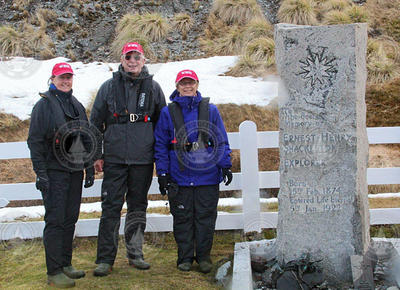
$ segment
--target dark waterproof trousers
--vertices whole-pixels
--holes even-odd
[[[219,186],[218,185],[211,185],[191,187],[180,186],[177,196],[173,198],[169,198],[171,215],[173,215],[173,226],[174,236],[178,246],[178,257],[177,264],[188,262],[192,263],[194,259],[199,263],[203,261],[210,261],[210,254],[213,242],[213,237],[215,229],[215,225],[217,216],[217,208],[219,196]]]
[[[43,234],[43,239],[45,250],[47,270],[47,275],[54,275],[61,272],[63,267],[71,265],[72,253],[72,245],[75,226],[79,215],[82,191],[83,171],[73,172],[74,173],[56,170],[47,170],[50,186],[48,192],[42,192],[42,195],[45,208],[45,226]]]
[[[117,254],[121,211],[126,198],[127,206],[127,212],[125,222],[125,242],[127,250],[127,257],[133,259],[143,257],[142,248],[144,237],[144,232],[146,224],[147,194],[152,181],[153,169],[153,164],[145,165],[131,165],[110,163],[104,162],[104,176],[102,186],[102,215],[100,221],[98,236],[98,243],[96,264],[105,263],[113,265]]]

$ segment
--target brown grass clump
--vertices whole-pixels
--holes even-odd
[[[16,31],[13,27],[9,26],[0,26],[0,55],[1,57],[8,56],[22,56],[23,52],[23,36],[20,32]]]
[[[12,7],[17,10],[21,11],[26,10],[28,6],[29,6],[32,1],[33,0],[15,0],[13,1],[13,5]]]
[[[45,9],[41,8],[36,13],[36,17],[39,23],[39,26],[42,27],[47,27],[48,25],[52,25],[54,24],[57,17],[58,17],[57,13],[53,10],[49,9]]]
[[[30,24],[26,23],[23,27],[25,36],[24,38],[26,42],[27,41],[32,44],[32,51],[26,54],[29,56],[39,56],[40,59],[49,59],[54,57],[54,48],[55,46],[51,39],[46,32],[46,30],[41,28],[37,30]]]
[[[321,8],[322,12],[324,13],[328,12],[332,10],[342,11],[351,6],[351,4],[353,3],[348,0],[329,0],[322,3]]]
[[[393,59],[388,58],[386,54],[383,42],[375,40],[369,40],[367,48],[367,62],[368,76],[368,80],[370,84],[381,84],[394,78],[398,75],[398,68],[395,63]]]
[[[369,26],[374,30],[374,35],[380,35],[384,34],[389,35],[395,39],[396,41],[400,42],[400,6],[397,1],[389,0],[368,0],[365,5],[365,7],[370,14],[369,22]]]
[[[368,12],[364,7],[356,5],[355,6],[354,4],[349,7],[345,9],[345,13],[348,14],[350,19],[351,19],[352,23],[364,23],[368,22],[369,17]]]
[[[135,14],[126,14],[118,23],[116,27],[116,36],[112,44],[112,50],[115,57],[119,60],[119,58],[123,45],[128,42],[135,41],[139,42],[143,47],[146,57],[154,58],[154,54],[149,45],[149,41],[158,41],[165,37],[171,28],[167,21],[159,13],[148,13],[143,15]]]
[[[352,23],[350,18],[348,14],[343,11],[335,10],[331,10],[324,15],[322,22],[326,25],[333,25],[344,24],[348,24]]]
[[[221,35],[219,39],[210,39],[204,38],[200,40],[200,43],[202,50],[207,52],[211,55],[232,55],[239,54],[241,51],[243,46],[244,40],[243,28],[236,25],[231,27],[222,35]]]
[[[313,0],[283,0],[279,9],[277,16],[280,22],[296,24],[301,25],[316,25],[317,23],[316,13],[314,9],[315,4]]]
[[[368,43],[367,51],[367,55],[369,55],[375,51],[383,50],[388,58],[394,61],[395,62],[400,63],[400,43],[396,41],[391,37],[389,36],[384,35],[376,38],[369,38]]]
[[[161,39],[166,36],[170,29],[170,25],[168,24],[167,20],[162,17],[160,13],[147,13],[142,15],[138,14],[127,14],[119,21],[117,25],[116,30],[117,35],[121,33],[125,33],[129,30],[131,33],[143,36],[149,38],[150,41],[157,41]]]
[[[245,25],[253,19],[259,17],[263,17],[259,6],[256,0],[215,0],[211,12],[213,14],[219,18],[227,25],[234,25],[232,24]]]
[[[265,75],[274,71],[275,69],[271,67],[275,64],[275,44],[273,39],[266,37],[262,37],[251,40],[246,46],[244,53],[240,57],[238,63],[231,69],[225,74],[235,76],[243,76],[250,75],[256,77]]]
[[[46,28],[40,27],[42,28],[37,29],[32,25],[25,21],[19,31],[9,26],[0,26],[0,56],[31,56],[38,57],[41,59],[46,59],[54,57],[54,44],[50,38],[46,33]],[[30,43],[29,47],[26,43]]]
[[[264,37],[274,38],[273,31],[273,26],[264,18],[256,18],[252,20],[246,25],[244,32],[246,41],[250,41],[257,38]]]
[[[252,0],[232,0],[224,1],[218,0],[214,2],[212,10],[207,20],[204,33],[204,37],[200,38],[200,43],[201,49],[209,55],[225,55],[240,54],[246,43],[255,35],[271,33],[272,29],[270,25],[266,20],[262,21],[262,15],[261,10],[256,1]],[[267,31],[261,31],[265,29]]]
[[[366,96],[367,112],[367,127],[395,126],[400,126],[400,76],[394,79],[383,84],[373,85],[371,84],[367,86]]]
[[[186,39],[188,31],[190,30],[193,24],[193,21],[189,14],[183,13],[179,13],[174,16],[174,21],[173,25],[174,29],[181,32],[184,39]]]
[[[163,18],[161,14],[157,13],[146,13],[148,14],[143,14],[139,21],[136,23],[138,32],[147,37],[152,41],[158,41],[162,39],[167,35],[171,28],[170,25],[165,18]]]

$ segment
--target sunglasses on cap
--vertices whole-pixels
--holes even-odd
[[[130,60],[132,56],[136,61],[139,61],[141,59],[141,55],[125,55],[125,58],[126,60]]]

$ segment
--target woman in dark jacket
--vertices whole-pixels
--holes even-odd
[[[229,142],[221,117],[215,105],[208,103],[209,98],[202,98],[201,94],[197,91],[199,83],[196,73],[191,70],[184,70],[178,73],[176,80],[176,89],[170,97],[172,103],[162,109],[155,131],[155,155],[158,178],[161,194],[168,194],[173,221],[174,236],[178,246],[178,269],[185,271],[190,271],[194,260],[198,261],[201,272],[206,273],[211,272],[212,266],[210,257],[217,214],[217,207],[219,196],[219,183],[224,180],[228,186],[232,179]]]
[[[73,71],[70,65],[66,63],[58,63],[53,67],[49,91],[39,95],[43,96],[35,105],[32,111],[28,138],[27,142],[30,150],[33,168],[37,176],[36,183],[37,189],[41,191],[45,208],[45,226],[43,234],[43,240],[45,249],[48,280],[48,284],[62,288],[73,287],[75,284],[74,279],[85,277],[85,272],[77,270],[71,265],[72,251],[72,244],[75,227],[79,214],[82,190],[83,170],[86,166],[85,188],[94,184],[94,172],[93,167],[87,167],[91,163],[84,159],[90,150],[95,148],[88,143],[88,136],[79,131],[83,124],[88,123],[85,109],[79,101],[72,95]]]

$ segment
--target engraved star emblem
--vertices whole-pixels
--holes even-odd
[[[301,65],[300,66],[301,70],[302,70],[299,74],[301,75],[311,83],[311,87],[317,84],[323,85],[327,83],[331,83],[331,78],[337,73],[337,69],[336,69],[334,64],[335,58],[329,58],[323,54],[326,52],[324,47],[321,52],[317,52],[315,53],[308,49],[308,55],[305,61],[300,60]]]

